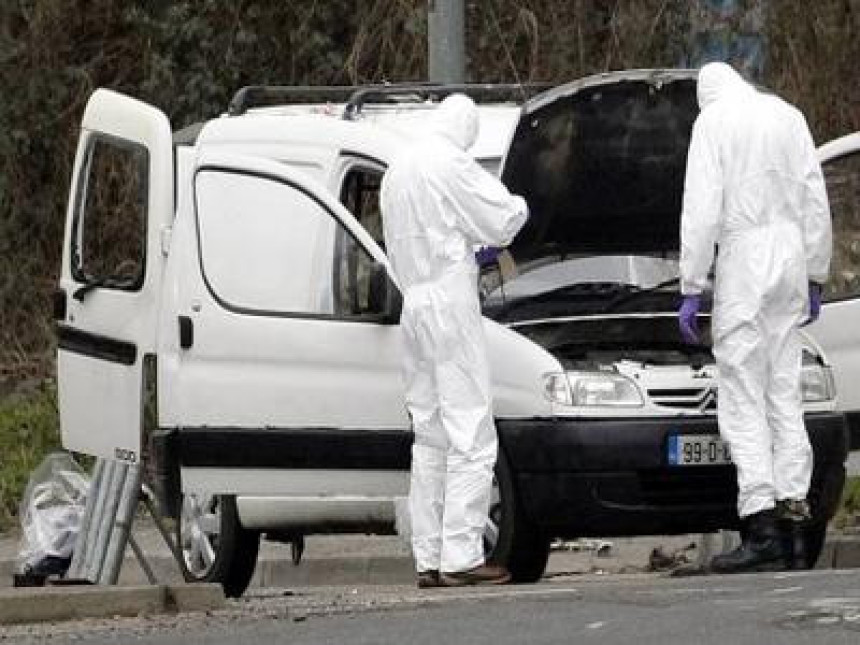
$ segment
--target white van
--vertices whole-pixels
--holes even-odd
[[[105,89],[93,93],[84,116],[71,189],[57,300],[59,396],[63,444],[70,450],[144,465],[169,514],[176,516],[188,579],[220,581],[229,595],[241,595],[253,573],[260,537],[296,542],[311,534],[327,532],[392,533],[395,499],[407,493],[411,435],[400,382],[399,294],[384,253],[378,204],[378,186],[388,160],[420,131],[441,96],[460,89],[479,100],[482,132],[472,153],[531,203],[532,218],[511,248],[481,279],[501,450],[485,540],[489,559],[508,565],[517,581],[536,581],[545,569],[551,538],[696,532],[736,527],[734,471],[716,428],[716,370],[708,346],[684,346],[676,327],[678,222],[684,165],[692,120],[696,117],[694,71],[651,71],[605,74],[546,91],[524,103],[506,87],[247,88],[236,95],[226,115],[175,133],[159,110]],[[837,409],[830,364],[816,342],[807,336],[803,386],[808,428],[816,456],[812,498],[817,523],[808,532],[810,550],[817,555],[843,486],[847,439],[846,419]]]

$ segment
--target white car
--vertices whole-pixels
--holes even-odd
[[[736,526],[734,471],[716,428],[716,369],[708,347],[683,345],[676,327],[678,223],[686,146],[696,110],[693,71],[642,71],[602,75],[550,90],[520,105],[507,87],[359,87],[349,102],[340,90],[317,90],[308,103],[288,88],[250,88],[238,93],[227,114],[174,134],[161,111],[108,90],[96,90],[86,108],[72,181],[57,302],[59,395],[63,444],[70,450],[144,465],[168,512],[177,516],[187,578],[222,582],[228,595],[241,595],[253,572],[260,536],[293,542],[318,532],[393,532],[395,500],[406,495],[412,438],[400,380],[399,292],[384,253],[377,197],[387,161],[419,133],[440,97],[459,88],[480,100],[481,135],[472,153],[531,203],[532,218],[507,254],[481,278],[501,449],[486,539],[488,559],[508,565],[517,581],[533,581],[542,576],[552,538],[705,531]],[[847,435],[822,337],[808,340],[803,366],[806,419],[816,458],[812,497],[817,522],[807,533],[815,556],[842,489]]]

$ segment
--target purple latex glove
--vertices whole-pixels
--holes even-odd
[[[700,295],[685,295],[678,313],[680,332],[685,342],[689,344],[699,344],[699,331],[696,317],[700,309],[701,299]]]
[[[809,282],[809,317],[802,325],[807,325],[816,321],[820,315],[822,300],[822,285],[814,282]]]
[[[479,267],[484,267],[498,262],[498,258],[501,252],[501,249],[497,247],[488,246],[482,247],[474,254]]]

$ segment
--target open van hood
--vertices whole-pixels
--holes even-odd
[[[519,262],[550,255],[622,253],[643,254],[676,252],[679,246],[679,225],[688,145],[694,120],[698,114],[695,70],[637,70],[602,74],[560,86],[538,96],[525,104],[503,166],[502,178],[511,191],[525,197],[531,210],[530,218],[509,249]]]

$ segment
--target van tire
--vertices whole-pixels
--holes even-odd
[[[828,522],[837,512],[841,500],[846,477],[846,472],[844,464],[825,463],[818,471],[813,473],[813,480],[808,495],[813,519],[811,523],[803,529],[807,564],[808,569],[814,568],[821,554],[825,542]]]
[[[511,470],[504,455],[500,451],[495,468],[495,477],[498,487],[499,501],[491,507],[491,516],[496,520],[498,528],[498,539],[494,548],[487,553],[487,563],[505,566],[510,571],[513,582],[524,583],[538,582],[545,571],[550,552],[550,540],[525,514]],[[485,549],[490,547],[485,541]]]
[[[815,567],[822,552],[826,536],[827,524],[814,523],[803,529],[803,534],[806,562],[806,568],[811,569]]]
[[[176,525],[177,546],[180,552],[180,566],[186,582],[220,583],[226,597],[235,598],[240,597],[250,584],[255,569],[261,539],[260,532],[243,528],[239,521],[235,497],[231,495],[219,495],[212,498],[205,498],[208,509],[217,512],[219,531],[217,535],[212,535],[210,542],[215,557],[210,565],[204,569],[189,566],[189,560],[192,556],[183,541],[183,524],[187,524],[185,517],[187,499],[180,499],[180,516]]]

